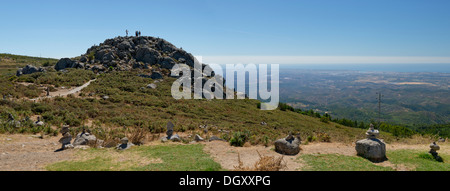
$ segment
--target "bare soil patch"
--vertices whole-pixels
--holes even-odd
[[[263,156],[271,156],[278,157],[283,156],[283,159],[287,166],[286,171],[297,171],[302,164],[296,162],[297,156],[284,156],[273,151],[272,149],[273,147],[258,146],[244,147],[234,147],[230,146],[228,142],[218,141],[211,142],[201,143],[205,145],[204,151],[210,154],[213,159],[220,164],[221,164],[222,168],[229,170],[235,170],[235,167],[239,166],[238,154],[239,155],[244,167],[251,167],[261,159],[258,152]]]
[[[0,171],[44,171],[46,165],[57,162],[72,159],[74,151],[72,150],[68,150],[61,152],[53,152],[62,146],[58,143],[59,137],[44,137],[44,139],[36,138],[32,137],[32,135],[0,135]]]

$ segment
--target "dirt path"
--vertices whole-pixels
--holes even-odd
[[[80,91],[88,86],[97,79],[93,79],[95,80],[90,80],[90,81],[86,83],[81,86],[69,89],[61,89],[55,92],[49,92],[50,94],[49,96],[45,96],[33,99],[29,99],[32,101],[39,101],[39,100],[47,98],[62,97],[66,96],[80,92]]]
[[[246,147],[234,147],[230,146],[228,142],[219,141],[215,141],[211,142],[205,142],[205,149],[204,147],[205,152],[209,153],[214,160],[220,164],[224,168],[228,170],[234,170],[235,166],[239,166],[238,157],[239,154],[244,166],[247,167],[253,166],[260,158],[258,152],[263,156],[270,156],[279,157],[283,156],[283,161],[284,160],[287,167],[286,171],[295,171],[302,165],[296,162],[295,161],[298,156],[284,156],[271,150],[271,147],[258,146]]]
[[[0,135],[0,171],[44,171],[46,165],[60,161],[66,160],[70,160],[73,156],[73,151],[69,150],[62,152],[53,152],[62,146],[58,143],[59,137],[53,137],[41,139],[32,137],[32,135]]]

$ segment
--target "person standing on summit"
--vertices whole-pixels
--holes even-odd
[[[126,37],[128,37],[128,30],[126,30]]]

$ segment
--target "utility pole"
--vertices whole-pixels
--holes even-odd
[[[381,104],[382,100],[381,102],[382,97],[383,97],[385,96],[381,93],[377,93],[379,92],[375,93],[378,95],[378,99],[377,97],[378,103],[378,124],[382,123],[381,122]]]

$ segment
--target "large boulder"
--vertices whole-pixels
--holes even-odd
[[[95,59],[101,61],[103,59],[104,55],[111,51],[111,50],[106,48],[106,46],[103,46],[103,49],[95,52]]]
[[[105,54],[104,55],[102,58],[103,63],[107,63],[111,62],[117,58],[117,57],[113,52],[109,52]]]
[[[35,66],[29,65],[28,65],[23,68],[18,69],[16,73],[17,76],[25,75],[27,74],[31,74],[39,72],[43,72],[46,71],[42,68],[39,68]]]
[[[179,49],[178,49],[169,56],[173,58],[178,61],[184,63],[191,67],[194,67],[194,63],[195,59],[193,55],[183,50]]]
[[[150,77],[150,78],[155,80],[158,79],[163,79],[163,76],[160,72],[156,71],[154,73],[153,71]]]
[[[79,60],[81,63],[86,63],[88,61],[88,57],[86,56],[81,56]]]
[[[157,51],[146,46],[145,46],[138,48],[136,52],[136,61],[141,62],[152,65],[158,64],[159,60],[161,57],[160,53]]]
[[[285,155],[296,155],[300,152],[300,148],[301,140],[299,137],[295,137],[291,135],[288,136],[288,137],[275,141],[275,151],[278,153]]]
[[[161,62],[161,64],[160,62],[161,68],[168,69],[169,69],[169,70],[173,68],[176,63],[172,58],[168,57],[164,57]]]
[[[356,146],[355,148],[357,152],[358,155],[367,159],[373,162],[381,162],[387,160],[386,153],[386,146],[384,142],[380,140],[375,138],[371,139],[367,138],[367,139],[360,140],[356,142]]]
[[[157,48],[162,51],[165,52],[171,53],[179,49],[174,46],[174,45],[163,39],[158,39],[156,45]]]
[[[95,136],[88,133],[82,133],[78,134],[73,143],[74,146],[85,145],[92,145],[96,143],[97,139]]]
[[[131,48],[132,46],[130,42],[128,41],[124,41],[120,43],[121,44],[118,44],[117,48],[118,46],[119,50],[127,50]]]
[[[76,62],[68,58],[63,58],[61,59],[57,62],[55,66],[55,70],[59,71],[60,70],[67,69],[65,68],[70,68],[76,64]]]

